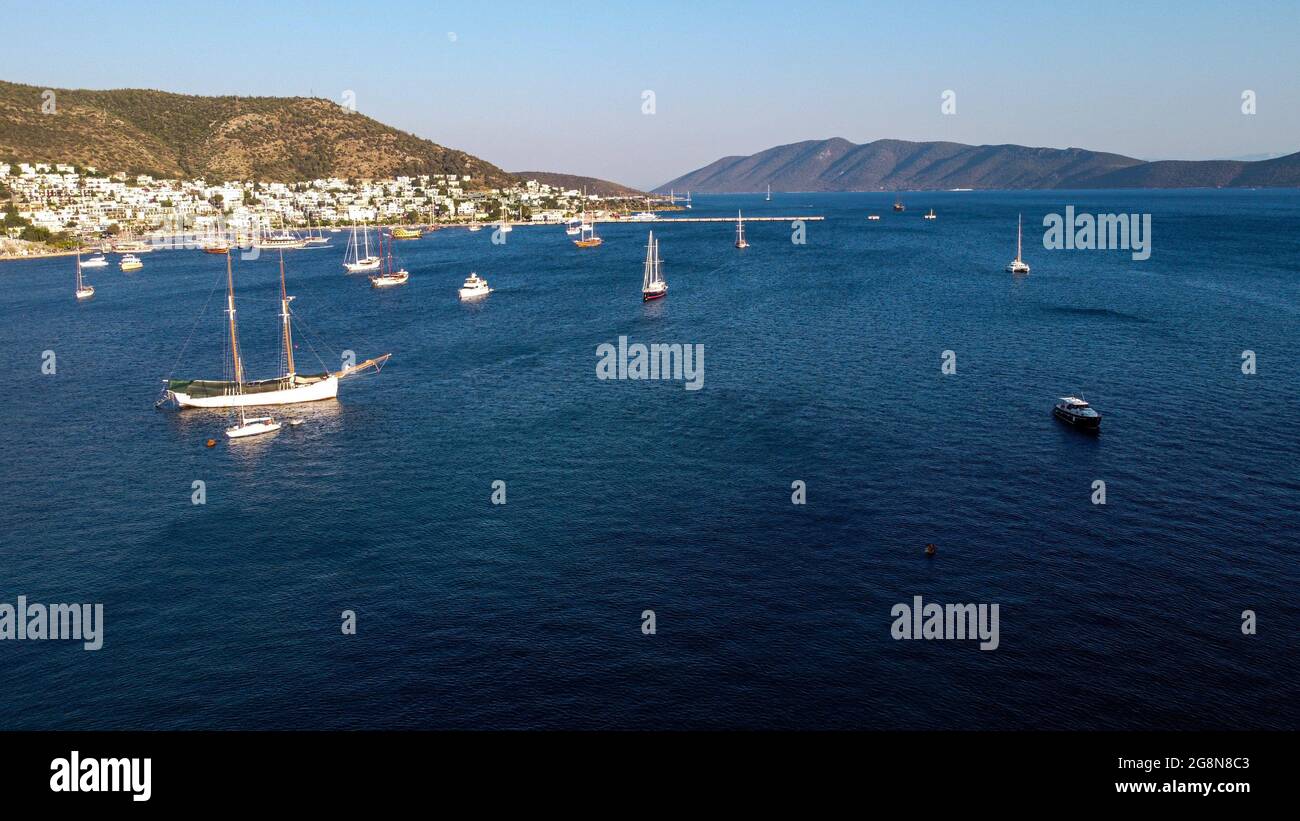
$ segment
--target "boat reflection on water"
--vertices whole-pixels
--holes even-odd
[[[316,447],[343,430],[349,406],[335,398],[315,402],[264,409],[255,406],[245,409],[250,416],[262,415],[267,410],[274,410],[282,428],[272,434],[231,440],[221,436],[220,432],[232,424],[231,409],[189,409],[184,412],[163,415],[173,426],[179,440],[203,447],[209,438],[216,438],[219,446],[229,446],[232,452],[253,455],[266,451],[263,445],[278,448],[294,448],[306,444]]]

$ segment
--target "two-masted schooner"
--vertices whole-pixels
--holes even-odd
[[[363,273],[376,270],[381,266],[381,258],[371,254],[369,240],[368,225],[363,224],[364,255],[358,242],[358,238],[355,223],[352,227],[350,240],[345,255],[343,265],[348,273]]]
[[[286,293],[283,253],[280,260],[280,313],[282,328],[282,369],[280,375],[271,379],[246,381],[238,339],[231,256],[227,254],[227,306],[230,361],[233,379],[213,380],[187,379],[167,379],[164,395],[159,404],[170,401],[180,408],[216,408],[261,406],[291,404],[330,399],[337,396],[339,380],[370,368],[380,369],[392,354],[387,354],[332,372],[301,374],[296,371],[293,353],[291,302],[294,298]]]
[[[643,302],[661,298],[665,296],[668,287],[662,272],[662,261],[659,256],[658,242],[653,238],[653,230],[649,235],[643,278],[642,298]]]
[[[580,248],[592,248],[597,247],[602,244],[603,240],[595,232],[595,225],[594,218],[589,218],[588,214],[584,210],[583,220],[579,228],[579,238],[573,241],[576,246]]]
[[[409,272],[403,268],[397,269],[394,266],[392,252],[392,239],[390,234],[386,255],[383,237],[383,232],[379,231],[379,254],[384,263],[381,271],[377,274],[371,275],[369,278],[372,288],[385,288],[405,284],[409,278]]]

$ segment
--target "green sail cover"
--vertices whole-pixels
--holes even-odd
[[[169,391],[184,393],[192,398],[207,398],[232,394],[236,392],[236,382],[224,380],[183,380],[169,379],[166,386]],[[253,394],[271,392],[320,381],[329,377],[328,373],[308,375],[296,375],[292,378],[284,377],[267,380],[244,382],[242,391],[245,394]]]

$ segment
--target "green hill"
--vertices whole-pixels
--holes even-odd
[[[390,127],[324,99],[297,97],[205,97],[132,89],[102,91],[54,89],[55,114],[42,113],[43,88],[0,81],[0,159],[69,163],[114,172],[146,173],[161,177],[293,182],[325,177],[385,178],[399,175],[442,174],[470,175],[473,188],[511,184],[511,176],[497,167],[467,153],[448,148]]]

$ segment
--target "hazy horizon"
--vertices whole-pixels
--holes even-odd
[[[865,6],[840,3],[717,7],[671,2],[648,8],[605,9],[576,3],[494,4],[495,17],[456,6],[440,9],[414,3],[381,16],[355,15],[300,2],[272,7],[235,2],[214,15],[126,2],[100,9],[53,2],[42,16],[10,11],[10,20],[30,17],[32,31],[46,30],[48,20],[78,20],[77,29],[59,28],[55,48],[48,37],[13,38],[0,53],[0,79],[53,88],[144,88],[199,95],[314,96],[340,101],[351,91],[359,111],[382,122],[482,158],[508,171],[531,170],[595,176],[647,190],[725,156],[744,156],[779,145],[839,136],[858,144],[883,139],[1084,148],[1145,159],[1234,159],[1294,153],[1300,126],[1300,59],[1292,45],[1300,36],[1300,12],[1267,3],[1233,5],[1159,3],[1139,8],[1107,1],[1079,12],[1016,2],[981,8]],[[146,15],[152,33],[142,59],[126,62],[104,57],[112,43],[131,42]],[[1242,93],[1255,93],[1256,113],[1242,113]],[[945,91],[954,91],[955,114],[941,112]],[[646,114],[646,91],[653,91],[654,112]]]

